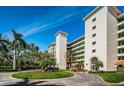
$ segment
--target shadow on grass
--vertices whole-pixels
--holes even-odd
[[[3,85],[6,86],[65,86],[62,84],[43,84],[44,82],[48,82],[46,81],[37,81],[30,83],[29,82],[29,81],[26,77],[23,81],[10,84]]]

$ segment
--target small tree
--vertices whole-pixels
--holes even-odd
[[[72,65],[72,63],[76,61],[76,58],[74,52],[70,49],[71,50],[67,50],[65,57],[66,57],[66,61],[70,64],[69,69]]]
[[[96,62],[95,65],[96,71],[99,71],[100,66],[102,69],[103,67],[103,62],[100,60]]]
[[[83,62],[80,62],[76,64],[76,66],[77,70],[81,70],[85,67],[84,66]]]

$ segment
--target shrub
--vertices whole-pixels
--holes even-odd
[[[51,72],[55,71],[58,71],[60,69],[57,67],[47,67],[47,71],[53,71]]]
[[[71,68],[69,69],[75,72],[78,70],[75,68]]]
[[[116,73],[116,71],[89,71],[89,73]]]
[[[18,70],[10,69],[0,69],[0,72],[16,72]]]
[[[12,66],[0,66],[0,69],[12,69]]]
[[[0,66],[10,66],[13,65],[9,62],[6,62],[0,61]]]

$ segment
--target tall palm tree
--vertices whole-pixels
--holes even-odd
[[[16,69],[16,56],[19,56],[22,49],[23,51],[26,47],[26,43],[23,39],[23,35],[18,33],[14,30],[12,30],[14,38],[12,42],[13,44],[14,52],[13,65],[13,69]]]
[[[70,48],[69,50],[67,50],[65,57],[66,55],[66,61],[70,64],[69,69],[72,65],[72,63],[76,61],[76,57],[75,57],[73,52]]]

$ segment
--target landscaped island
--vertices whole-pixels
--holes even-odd
[[[15,78],[26,79],[50,79],[63,78],[70,77],[74,75],[73,72],[69,71],[59,70],[61,71],[53,72],[38,72],[32,71],[24,72],[20,72],[13,75],[11,76]]]
[[[119,83],[124,81],[124,72],[104,72],[102,73],[98,73],[96,74],[100,76],[106,81],[112,83]]]

